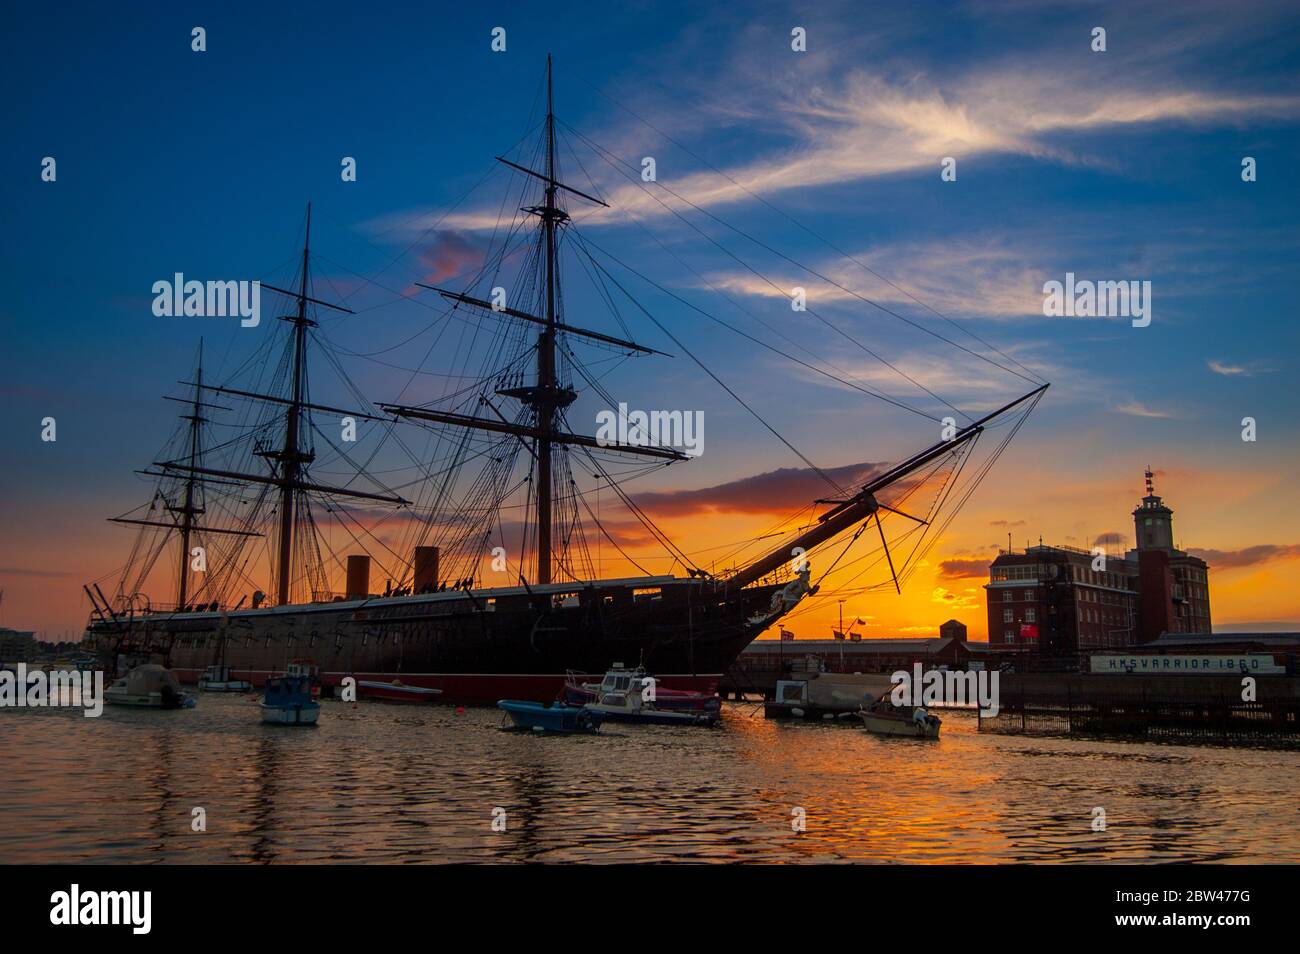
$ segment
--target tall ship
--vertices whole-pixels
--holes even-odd
[[[820,469],[765,418],[628,289],[636,280],[655,281],[585,236],[568,207],[579,205],[582,220],[612,212],[594,182],[581,189],[563,179],[549,59],[543,88],[545,115],[498,165],[511,184],[482,260],[452,281],[393,293],[431,310],[434,344],[404,339],[362,355],[338,345],[328,332],[339,321],[374,321],[319,288],[308,204],[293,280],[259,286],[286,307],[259,331],[259,348],[220,381],[205,377],[203,351],[178,400],[184,410],[174,438],[140,474],[153,488],[149,502],[114,519],[138,534],[122,570],[84,587],[93,608],[85,642],[112,669],[159,661],[190,683],[215,664],[258,685],[293,662],[312,660],[327,689],[348,676],[440,690],[443,701],[553,700],[571,672],[602,673],[618,663],[643,666],[669,688],[711,691],[747,644],[815,600],[839,597],[873,566],[899,589],[1044,394],[1048,384],[982,340],[969,347],[943,334],[931,337],[1015,376],[1026,385],[986,414],[929,414],[919,451],[846,482],[843,472]],[[724,565],[705,565],[671,538],[636,500],[639,487],[665,467],[690,464],[692,449],[650,436],[644,420],[593,435],[576,423],[579,398],[611,410],[620,406],[606,382],[627,360],[688,360],[824,483],[828,492],[771,530],[734,546]],[[765,337],[684,302],[705,320],[848,390],[912,412],[915,408],[823,361],[799,357]],[[609,315],[603,329],[570,319],[565,280],[584,273]],[[652,197],[674,196],[673,210],[696,206],[583,137],[627,183]],[[353,356],[382,367],[387,390],[372,401],[347,373]],[[627,527],[671,557],[669,572],[649,572],[629,545]],[[315,401],[310,384],[324,368],[351,404]],[[880,356],[822,315],[831,344]],[[612,550],[625,573],[606,579],[592,550]],[[634,340],[629,317],[661,332],[657,348]],[[406,401],[431,376],[443,389],[429,400]],[[845,583],[831,593],[825,578],[838,568]],[[976,456],[982,435],[993,432],[988,455]],[[868,304],[907,322],[908,318],[863,297]],[[415,368],[396,363],[403,355],[421,359]]]

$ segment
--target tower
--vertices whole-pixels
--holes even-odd
[[[1154,493],[1153,474],[1148,464],[1145,473],[1147,495],[1142,498],[1142,502],[1133,512],[1137,550],[1159,550],[1170,551],[1174,550],[1172,528],[1172,510],[1163,504],[1162,498]]]

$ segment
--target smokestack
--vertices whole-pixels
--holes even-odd
[[[439,568],[439,548],[435,546],[416,546],[414,556],[414,572],[413,593],[431,592],[437,589]]]
[[[366,555],[348,555],[346,569],[346,599],[363,599],[369,596],[370,557]]]

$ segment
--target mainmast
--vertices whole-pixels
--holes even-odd
[[[547,154],[545,202],[542,212],[546,251],[546,325],[538,337],[538,395],[534,405],[537,411],[540,436],[537,443],[537,475],[538,527],[537,582],[544,585],[551,582],[552,489],[551,458],[552,444],[551,440],[558,404],[546,399],[556,391],[555,362],[555,241],[556,225],[560,212],[556,204],[554,119],[551,56],[547,56]]]
[[[292,397],[287,409],[284,443],[281,451],[272,457],[280,462],[280,501],[278,562],[276,577],[278,604],[288,604],[290,588],[294,522],[296,514],[296,492],[299,486],[302,467],[315,458],[313,454],[299,451],[299,432],[303,403],[306,338],[306,328],[313,323],[306,317],[311,217],[311,206],[308,202],[300,284],[293,324],[294,348],[292,374]]]
[[[590,436],[570,433],[560,427],[560,413],[577,399],[577,392],[560,382],[556,365],[557,337],[560,332],[634,353],[661,353],[640,344],[561,322],[558,312],[559,280],[557,245],[558,229],[570,219],[558,200],[560,190],[606,208],[608,203],[557,180],[555,120],[553,104],[552,60],[547,56],[546,162],[542,173],[498,156],[500,162],[545,183],[543,204],[522,210],[541,219],[544,266],[544,299],[539,316],[514,307],[502,307],[469,295],[417,282],[451,300],[498,316],[509,316],[538,326],[536,385],[496,389],[497,394],[517,399],[534,412],[532,425],[406,405],[381,404],[381,409],[406,418],[462,426],[472,429],[512,434],[522,441],[532,441],[528,448],[535,463],[533,483],[537,506],[536,584],[552,583],[554,518],[552,461],[555,445],[579,446],[670,460],[687,460],[688,456],[672,449],[599,441]]]

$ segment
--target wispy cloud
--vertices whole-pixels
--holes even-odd
[[[639,156],[594,158],[589,168],[616,213],[592,217],[591,224],[618,223],[624,218],[661,218],[692,205],[710,209],[750,202],[755,194],[768,197],[926,169],[937,177],[941,158],[951,155],[960,162],[990,154],[1016,155],[1057,164],[1109,167],[1114,160],[1086,137],[1120,128],[1172,124],[1213,127],[1300,117],[1300,96],[1290,92],[1230,91],[1205,89],[1171,72],[1084,70],[1041,51],[1032,58],[980,63],[960,73],[944,74],[923,68],[887,74],[855,67],[849,53],[821,55],[813,73],[783,87],[773,100],[773,77],[755,83],[737,82],[733,70],[724,85],[696,90],[692,102],[708,101],[710,113],[723,120],[752,122],[758,114],[785,137],[771,137],[758,156],[720,169],[699,168],[646,185],[637,176]],[[499,225],[499,206],[494,205],[449,214],[393,215],[370,224],[378,231],[420,231],[439,221],[442,227],[460,230],[490,229]],[[645,143],[650,132],[614,127],[601,134],[604,141]],[[691,129],[696,122],[664,118],[672,128]]]
[[[787,268],[767,281],[747,271],[715,273],[705,278],[709,285],[740,295],[777,299],[790,297],[793,287],[805,288],[809,306],[815,310],[830,304],[859,303],[865,298],[888,305],[914,305],[918,299],[947,316],[1042,317],[1042,278],[1052,270],[1034,259],[1043,255],[1042,245],[1020,247],[1004,237],[973,235],[957,240],[895,243],[864,248],[848,256],[836,256],[809,264],[829,282],[809,272]],[[889,276],[907,274],[905,284]]]
[[[1218,374],[1226,376],[1249,375],[1248,371],[1245,367],[1238,365],[1231,365],[1215,360],[1210,360],[1207,365],[1211,370]]]
[[[1224,569],[1247,567],[1274,560],[1293,559],[1300,557],[1300,544],[1282,545],[1262,544],[1235,550],[1223,550],[1204,548],[1189,548],[1189,552],[1205,560],[1213,569]]]
[[[988,559],[968,558],[955,558],[941,561],[938,568],[939,578],[945,580],[955,580],[973,578],[987,578],[990,563]]]
[[[1170,412],[1150,408],[1137,401],[1128,401],[1113,408],[1117,413],[1144,418],[1171,418],[1175,416]]]
[[[644,493],[634,496],[637,504],[657,516],[684,516],[708,513],[795,513],[817,498],[824,497],[833,492],[823,478],[808,468],[783,468],[700,489]],[[841,486],[851,486],[863,483],[882,469],[880,464],[863,463],[826,469],[824,473]]]
[[[1229,377],[1251,377],[1261,373],[1267,373],[1275,369],[1260,362],[1240,363],[1233,363],[1212,359],[1207,362],[1208,368],[1216,374]]]

